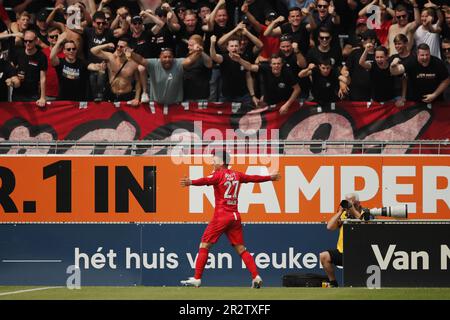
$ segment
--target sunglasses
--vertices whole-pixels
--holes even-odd
[[[49,35],[48,37],[52,39],[57,39],[58,37],[58,35]]]
[[[328,5],[318,5],[317,7],[320,9],[328,8]]]
[[[329,40],[330,38],[330,36],[326,36],[328,37],[319,37],[320,40]]]
[[[23,40],[24,43],[30,43],[34,42],[34,40]]]
[[[446,48],[442,48],[443,51],[446,52],[450,52],[450,47]]]
[[[108,23],[104,22],[95,22],[97,25],[102,26],[100,25],[105,25]]]
[[[406,14],[404,15],[399,15],[395,17],[398,19],[404,19],[408,16]]]

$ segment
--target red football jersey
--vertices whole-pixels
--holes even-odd
[[[192,180],[192,185],[200,186],[203,185],[213,185],[215,197],[215,210],[214,215],[227,214],[236,214],[235,219],[240,219],[238,211],[238,197],[241,183],[256,182],[263,182],[271,180],[271,176],[249,175],[229,169],[224,168],[213,172],[210,176],[194,180]]]

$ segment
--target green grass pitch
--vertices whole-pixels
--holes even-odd
[[[185,287],[146,287],[142,286],[132,287],[91,287],[87,286],[76,289],[70,290],[65,287],[32,287],[0,286],[0,300],[90,300],[169,300],[299,300],[339,300],[343,299],[358,300],[406,300],[410,299],[425,300],[429,299],[438,300],[450,300],[450,288],[387,288],[377,289],[355,288],[297,288],[267,287],[260,289],[253,289],[245,287],[203,287],[199,288]]]

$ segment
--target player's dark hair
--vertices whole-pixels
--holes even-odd
[[[230,162],[231,158],[229,153],[223,150],[215,150],[211,153],[213,153],[213,155],[221,159],[222,159],[223,163],[224,166],[228,166]]]

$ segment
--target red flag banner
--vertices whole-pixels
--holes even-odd
[[[0,103],[0,141],[34,141],[41,142],[59,140],[84,141],[132,141],[136,140],[189,141],[231,140],[241,138],[264,141],[270,139],[295,140],[308,141],[312,140],[349,141],[353,140],[376,141],[448,140],[450,136],[450,119],[449,104],[440,103],[432,104],[421,104],[409,103],[400,108],[392,104],[386,104],[359,102],[342,102],[327,106],[321,106],[311,103],[293,104],[286,115],[279,115],[279,106],[270,106],[263,109],[252,109],[238,104],[222,103],[197,103],[187,102],[175,105],[143,104],[138,107],[132,107],[124,103],[106,103],[58,101],[49,103],[45,108],[38,108],[35,103]],[[113,150],[109,147],[94,150],[90,147],[74,149],[70,147],[54,150],[51,146],[39,148],[39,154],[55,153],[60,154],[127,154],[128,150]],[[361,153],[357,146],[343,150],[328,150],[310,147],[280,148],[280,153],[311,154]],[[364,153],[417,153],[411,144],[390,149],[387,143],[383,148],[377,147],[366,149]],[[0,152],[4,154],[21,154],[29,152],[23,147],[12,146],[3,148]],[[167,149],[161,147],[140,148],[138,154],[154,154],[167,153]],[[422,149],[420,153],[449,153],[448,149],[442,150]]]

